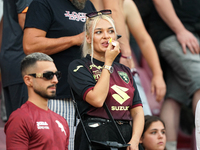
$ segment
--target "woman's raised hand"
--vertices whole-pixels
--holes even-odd
[[[118,41],[113,41],[112,38],[109,40],[109,44],[105,53],[105,64],[108,65],[112,65],[113,62],[117,56],[120,52],[119,45]]]

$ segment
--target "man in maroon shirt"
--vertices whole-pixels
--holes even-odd
[[[8,121],[5,126],[6,140],[6,144],[7,150],[22,150],[26,149],[33,150],[68,150],[69,136],[69,128],[67,123],[65,119],[59,115],[50,110],[47,105],[48,99],[56,97],[56,85],[62,74],[57,70],[52,58],[45,54],[41,53],[33,53],[26,56],[22,61],[21,66],[21,70],[24,81],[27,86],[29,96],[28,101],[24,104],[18,109],[11,114]]]

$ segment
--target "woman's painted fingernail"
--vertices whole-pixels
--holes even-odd
[[[112,38],[110,38],[109,43],[113,42],[112,41]]]

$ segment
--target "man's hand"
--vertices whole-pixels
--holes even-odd
[[[156,94],[156,101],[159,102],[163,99],[166,93],[166,86],[162,76],[160,75],[155,75],[157,76],[153,76],[151,83],[151,92],[152,94]]]
[[[183,50],[183,53],[186,54],[186,47],[188,47],[192,54],[199,54],[200,50],[198,41],[197,40],[193,34],[187,30],[186,29],[176,34],[177,39],[181,45]]]
[[[77,35],[76,36],[77,40],[75,41],[77,42],[76,45],[78,46],[82,45],[85,35],[85,32],[83,32]]]

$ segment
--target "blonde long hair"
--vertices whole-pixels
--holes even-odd
[[[82,47],[82,55],[84,58],[87,54],[91,54],[91,60],[93,64],[93,50],[94,52],[93,42],[94,30],[96,26],[97,23],[102,19],[107,20],[112,26],[114,30],[116,37],[117,40],[117,35],[115,26],[114,21],[111,16],[107,15],[98,15],[98,16],[91,18],[87,18],[86,22],[84,26],[85,35]],[[90,33],[91,35],[91,43],[88,43],[86,39],[86,35],[89,36],[90,36]],[[90,32],[90,31],[91,27],[92,28],[91,34]]]

